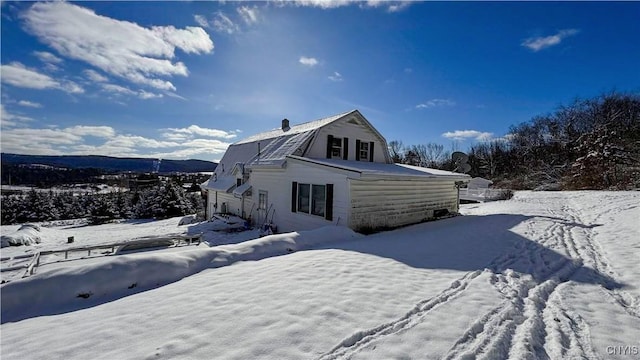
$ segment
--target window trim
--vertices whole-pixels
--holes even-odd
[[[332,137],[331,140],[332,141],[330,145],[331,151],[331,158],[342,159],[343,157],[344,143],[343,138],[336,137]],[[337,155],[333,153],[335,150],[339,150],[339,152]],[[339,141],[339,145],[334,144],[337,141]]]
[[[327,185],[325,184],[297,183],[297,187],[296,212],[299,213],[326,218],[327,210]],[[319,189],[317,188],[322,188],[322,199],[314,198],[314,189]],[[304,187],[308,187],[308,196],[305,198],[301,196],[303,192],[300,190]],[[322,207],[321,211],[316,212],[314,208],[315,208],[318,201],[322,201]],[[302,200],[306,200],[306,206],[302,206]],[[307,211],[300,209],[304,207],[307,207]]]
[[[268,198],[268,191],[264,190],[259,190],[258,193],[258,200],[257,209],[260,210],[267,210]],[[264,195],[264,204],[261,204],[261,199]]]
[[[359,161],[370,162],[369,157],[370,159],[369,153],[370,155],[370,143],[366,141],[360,141],[359,143],[359,147],[357,151],[359,152]],[[362,148],[366,146],[366,150]]]

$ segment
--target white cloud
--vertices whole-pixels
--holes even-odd
[[[233,137],[236,131],[228,132],[219,130],[202,128],[196,125],[192,125],[187,128],[174,129],[173,135],[183,134],[183,138],[172,140],[160,140],[132,134],[118,134],[116,130],[109,126],[92,126],[80,125],[63,128],[4,128],[5,122],[19,120],[17,116],[7,113],[1,104],[3,128],[0,134],[2,143],[2,151],[21,154],[46,155],[100,155],[130,157],[155,157],[179,159],[201,154],[200,158],[208,156],[222,154],[230,144],[223,139]],[[222,139],[198,138],[197,136],[217,137]]]
[[[63,60],[53,54],[49,52],[39,51],[34,51],[33,54],[41,61],[45,63],[59,64],[63,62]]]
[[[42,108],[42,106],[40,103],[28,101],[26,100],[20,100],[19,102],[18,100],[18,105],[26,107],[37,108]]]
[[[128,88],[119,85],[113,84],[102,84],[101,86],[103,90],[113,93],[127,95],[136,95],[136,92]]]
[[[232,34],[240,30],[237,24],[233,22],[230,18],[221,11],[218,11],[214,16],[209,22],[209,27],[212,27],[215,31],[230,34]]]
[[[68,133],[79,136],[91,136],[103,138],[111,138],[115,136],[115,131],[112,127],[108,126],[90,126],[79,125],[71,127],[62,130]]]
[[[549,47],[560,44],[562,40],[570,36],[577,34],[580,31],[576,29],[565,29],[557,32],[556,34],[544,37],[532,37],[524,40],[520,45],[528,48],[533,51],[536,52]]]
[[[142,99],[147,99],[162,98],[163,96],[163,94],[161,94],[153,93],[142,90],[140,90],[138,94],[138,97]]]
[[[291,2],[287,1],[280,1],[285,4],[291,3],[300,6],[319,7],[317,8],[327,9],[334,8],[351,5],[355,3],[353,0],[295,0]]]
[[[200,27],[209,28],[210,26],[210,25],[205,16],[197,14],[195,16],[194,14],[194,19],[198,25],[202,26]]]
[[[230,132],[222,130],[214,129],[203,128],[197,125],[192,125],[186,128],[172,128],[164,129],[168,131],[163,134],[164,137],[169,138],[178,138],[185,139],[191,136],[195,135],[226,139],[232,139],[237,137],[236,131],[232,131]]]
[[[19,125],[21,123],[32,121],[33,119],[29,117],[21,115],[13,114],[7,111],[4,105],[0,104],[0,120],[1,118],[0,124],[3,128],[7,127],[11,127]],[[3,151],[5,151],[4,148],[4,143],[3,146]],[[4,141],[4,139],[1,140]],[[5,131],[7,130],[2,130]]]
[[[107,83],[108,84],[101,84],[102,90],[118,95],[124,95],[135,96],[139,98],[144,100],[158,98],[162,98],[164,94],[159,94],[150,92],[143,90],[135,91],[125,87],[119,85]]]
[[[399,1],[401,2],[396,2],[388,6],[387,11],[391,13],[398,12],[403,10],[411,5],[411,1]]]
[[[424,103],[421,103],[415,106],[416,108],[420,109],[437,107],[446,106],[454,106],[455,102],[451,100],[447,99],[431,99]]]
[[[454,140],[466,140],[473,139],[479,141],[487,141],[493,139],[493,133],[487,132],[482,132],[475,130],[456,130],[452,132],[446,132],[442,134],[443,137]]]
[[[88,69],[83,71],[83,72],[87,77],[89,79],[96,82],[107,82],[108,78],[102,75],[96,71],[94,70]]]
[[[58,89],[70,93],[82,93],[85,91],[80,86],[73,82],[66,80],[57,80],[45,74],[41,74],[35,70],[26,67],[20,63],[16,62],[13,62],[7,65],[1,65],[0,70],[2,74],[1,81],[10,85],[18,87],[43,90],[44,89]]]
[[[358,5],[362,8],[375,8],[384,6],[388,12],[397,12],[409,6],[414,0],[397,1],[379,0],[369,0],[365,2],[358,0],[295,0],[291,1],[287,0],[276,0],[275,2],[282,5],[290,5],[310,7],[315,7],[323,9],[330,9],[347,6]]]
[[[310,67],[314,67],[315,66],[318,64],[318,60],[312,57],[308,57],[302,56],[299,59],[299,63],[306,66]]]
[[[240,6],[242,7],[237,8],[237,12],[242,18],[246,24],[253,24],[257,22],[259,14],[258,9],[256,6],[252,7],[244,6]]]
[[[188,27],[179,30],[172,26],[146,28],[132,22],[122,21],[99,15],[92,10],[64,2],[35,3],[22,15],[28,30],[63,56],[83,61],[109,74],[120,77],[137,84],[141,84],[165,90],[175,90],[175,85],[162,78],[176,75],[188,76],[187,67],[181,62],[172,62],[176,47],[188,53],[210,53],[215,45],[203,29],[196,27]]]
[[[334,72],[333,74],[328,77],[331,81],[338,82],[343,81],[343,79],[342,75],[338,72]]]

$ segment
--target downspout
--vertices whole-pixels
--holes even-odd
[[[460,190],[461,186],[465,183],[462,181],[456,181],[455,184],[455,186],[457,190],[457,194],[456,209],[456,213],[459,213],[460,197]]]

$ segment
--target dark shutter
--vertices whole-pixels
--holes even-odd
[[[374,142],[370,142],[369,145],[369,161],[372,162],[374,161]]]
[[[344,137],[343,140],[343,158],[344,160],[348,160],[348,154],[349,146],[348,148],[349,140],[347,137]]]
[[[327,149],[326,156],[329,160],[331,157],[332,150],[333,136],[332,135],[328,135],[327,138]]]
[[[360,160],[360,140],[356,140],[355,160],[358,161]]]
[[[326,191],[325,212],[325,219],[331,221],[333,220],[333,184],[326,184]]]
[[[298,183],[296,182],[292,182],[291,201],[291,211],[293,212],[297,212],[297,189]]]

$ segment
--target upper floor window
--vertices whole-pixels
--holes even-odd
[[[342,158],[343,150],[343,145],[342,138],[337,138],[333,137],[332,139],[331,137],[331,157],[334,158]]]
[[[369,158],[370,145],[369,142],[366,142],[362,141],[361,140],[359,150],[358,148],[359,154],[359,160],[362,161],[367,161],[367,163],[370,159]]]
[[[367,141],[356,139],[356,160],[359,161],[374,162],[374,142],[370,141]]]

